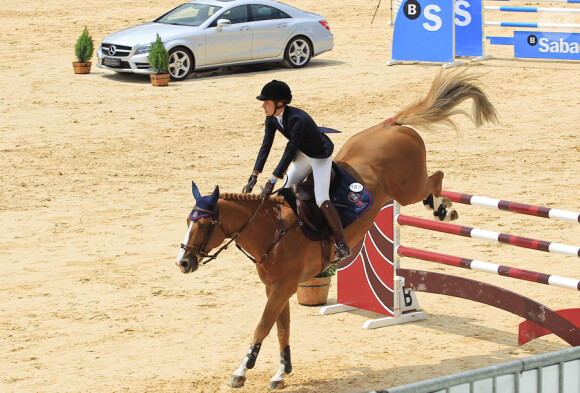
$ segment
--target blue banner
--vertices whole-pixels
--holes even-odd
[[[455,0],[455,56],[469,56],[478,57],[483,56],[483,23],[482,0]]]
[[[552,59],[575,60],[580,60],[580,33],[539,32],[523,31],[514,31],[514,56],[517,58],[541,58]]]
[[[392,59],[404,61],[448,62],[454,62],[454,36],[453,21],[454,15],[453,0],[408,0],[403,3],[398,11],[393,34]]]

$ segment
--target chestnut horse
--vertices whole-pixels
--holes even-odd
[[[214,259],[221,250],[233,241],[248,255],[254,259],[259,277],[266,287],[267,303],[255,331],[249,352],[233,375],[232,387],[244,386],[247,370],[253,368],[262,343],[276,322],[281,358],[279,370],[270,381],[272,388],[283,388],[283,376],[291,371],[289,339],[290,333],[290,314],[289,299],[297,290],[298,284],[321,272],[323,260],[320,243],[308,239],[298,226],[295,214],[280,196],[262,202],[258,195],[225,193],[220,195],[218,186],[210,196],[202,196],[193,183],[193,192],[196,204],[187,221],[189,227],[176,262],[183,273],[193,272],[204,262],[204,258]],[[498,117],[495,109],[478,84],[478,78],[463,71],[445,73],[441,71],[435,79],[427,96],[422,100],[403,109],[391,120],[384,121],[351,137],[337,154],[334,161],[353,175],[373,195],[374,203],[364,215],[345,229],[346,241],[352,245],[357,244],[369,229],[383,205],[391,198],[404,205],[420,202],[430,194],[441,197],[443,172],[437,170],[432,176],[427,175],[425,146],[421,137],[413,128],[429,130],[438,125],[447,125],[459,129],[450,117],[456,114],[468,115],[478,128],[486,122],[497,123]],[[460,103],[471,98],[473,102],[471,113],[457,107]],[[219,251],[212,256],[207,253],[221,245]],[[225,239],[230,239],[227,244],[222,245]]]

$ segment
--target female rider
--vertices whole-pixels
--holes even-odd
[[[266,114],[264,138],[252,173],[247,184],[243,189],[244,193],[251,192],[257,181],[258,175],[262,172],[272,146],[277,129],[288,141],[281,159],[262,191],[262,198],[267,199],[271,194],[275,184],[288,170],[285,188],[301,182],[312,172],[314,179],[315,198],[335,240],[337,249],[335,258],[343,259],[351,255],[351,251],[344,238],[343,228],[338,212],[330,201],[329,192],[333,150],[334,146],[331,140],[323,133],[319,129],[315,122],[305,111],[289,105],[292,99],[291,91],[288,85],[281,81],[273,80],[264,86],[257,99],[263,102],[262,107]]]

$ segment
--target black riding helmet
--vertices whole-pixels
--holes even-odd
[[[291,91],[288,85],[284,82],[276,80],[271,80],[273,81],[269,82],[263,87],[260,95],[256,97],[258,100],[263,101],[269,100],[276,101],[280,101],[285,104],[289,104],[292,100],[292,96]]]

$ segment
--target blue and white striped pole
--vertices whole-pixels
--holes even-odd
[[[580,9],[564,8],[559,8],[537,7],[520,7],[498,6],[483,6],[484,10],[494,11],[515,12],[527,12],[536,13],[541,12],[564,13],[580,13]],[[580,0],[578,1],[580,4]]]
[[[489,26],[514,27],[537,28],[550,28],[554,27],[563,28],[580,28],[580,24],[553,23],[542,23],[520,22],[509,22],[493,21],[484,22],[484,25]]]

